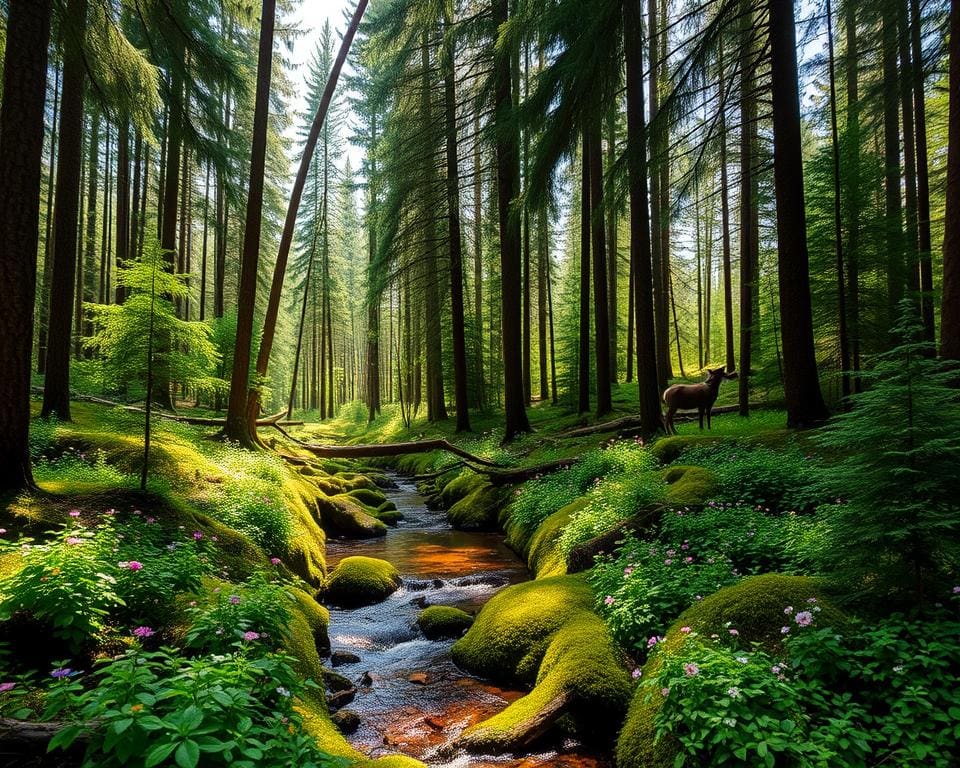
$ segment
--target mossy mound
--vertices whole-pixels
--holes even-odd
[[[387,530],[386,524],[367,512],[363,506],[349,495],[340,495],[333,497],[317,497],[316,502],[316,508],[320,523],[326,531],[351,538],[373,538],[384,536]]]
[[[660,645],[658,651],[644,667],[643,679],[650,679],[658,675],[663,657],[677,653],[685,647],[713,634],[725,635],[729,628],[737,628],[740,642],[747,645],[758,643],[772,651],[780,646],[781,627],[790,623],[790,617],[784,614],[785,608],[793,606],[795,612],[817,606],[815,624],[826,626],[842,626],[845,622],[845,616],[826,599],[815,581],[806,577],[767,574],[747,578],[736,584],[716,592],[685,611],[673,624]],[[654,724],[661,699],[641,688],[634,694],[617,747],[617,768],[654,768],[673,764],[677,747],[668,739],[656,740]],[[689,626],[693,631],[688,634],[680,630]]]
[[[377,488],[365,488],[355,488],[347,492],[347,495],[355,499],[365,506],[376,509],[387,501],[386,496]]]
[[[385,510],[381,512],[378,511],[376,516],[378,520],[391,527],[395,527],[400,521],[404,519],[404,514],[395,509],[393,510]]]
[[[704,503],[716,495],[719,488],[719,483],[715,474],[710,470],[702,467],[694,466],[677,465],[666,469],[663,473],[663,479],[668,485],[665,499],[667,503],[677,505],[692,505]]]
[[[532,691],[506,708],[503,712],[466,730],[456,745],[472,751],[504,753],[527,747],[554,729],[562,720],[579,738],[596,742],[611,738],[617,731],[629,699],[631,685],[614,643],[603,621],[592,610],[593,594],[586,580],[577,576],[558,576],[515,585],[500,592],[484,607],[466,636],[452,646],[455,663],[473,672],[509,684],[533,685]]]
[[[329,654],[330,644],[328,633],[329,621],[329,611],[315,601],[312,596],[299,589],[291,589],[294,598],[285,646],[288,652],[300,661],[303,674],[317,681],[321,681],[323,668],[319,658]]]
[[[454,607],[446,606],[430,606],[422,611],[417,617],[417,625],[428,639],[457,638],[461,637],[464,633],[474,623],[474,617],[464,611]]]
[[[448,509],[487,482],[483,476],[471,470],[463,470],[442,486],[438,483],[440,502]]]
[[[536,578],[563,575],[567,573],[566,560],[558,544],[559,538],[574,513],[580,510],[586,503],[586,499],[580,498],[558,510],[541,523],[529,540],[527,550],[527,563]]]
[[[401,581],[399,574],[392,564],[384,560],[361,556],[343,558],[324,583],[321,594],[326,601],[332,604],[344,607],[351,607],[374,604],[383,600],[399,588]]]
[[[692,447],[720,443],[724,438],[712,436],[690,435],[672,435],[674,436],[661,437],[652,444],[649,449],[652,455],[663,464],[669,464],[677,460],[685,450]]]
[[[381,514],[385,512],[396,511],[397,509],[396,505],[392,500],[387,500],[375,508],[377,513]]]
[[[370,760],[363,760],[353,764],[352,768],[426,768],[425,764],[415,759],[401,755],[393,755]]]
[[[493,485],[485,481],[448,509],[448,518],[452,526],[460,530],[494,531],[499,529],[499,513],[509,497],[509,489]]]

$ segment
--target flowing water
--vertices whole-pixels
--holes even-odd
[[[331,609],[330,636],[332,651],[347,651],[361,657],[359,662],[338,666],[337,671],[354,681],[358,688],[355,700],[346,707],[360,714],[362,724],[350,741],[373,756],[400,752],[443,768],[608,768],[604,760],[579,752],[576,744],[568,743],[554,751],[520,757],[489,757],[466,755],[440,758],[441,749],[470,725],[490,716],[523,695],[522,691],[500,688],[460,671],[450,659],[451,640],[428,641],[414,623],[421,609],[429,605],[453,605],[475,613],[499,588],[529,579],[528,570],[497,534],[454,531],[448,524],[445,512],[428,510],[412,483],[397,477],[399,489],[386,493],[406,518],[383,538],[363,541],[330,539],[326,548],[330,568],[346,556],[363,555],[391,561],[403,577],[404,585],[384,602],[356,610]],[[373,684],[360,684],[366,672]]]

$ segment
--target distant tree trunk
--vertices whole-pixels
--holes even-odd
[[[590,284],[591,275],[590,258],[591,254],[590,205],[591,185],[590,180],[590,147],[587,132],[584,128],[582,137],[580,214],[580,270],[579,315],[578,384],[578,413],[584,413],[590,410]]]
[[[885,214],[887,269],[887,322],[892,325],[896,316],[896,307],[903,295],[904,283],[904,264],[901,198],[900,138],[898,116],[899,75],[897,65],[897,30],[896,11],[893,2],[886,0],[882,5],[883,123],[884,132]]]
[[[777,230],[779,257],[779,282],[785,394],[788,427],[808,426],[822,421],[829,415],[820,391],[814,345],[807,245],[797,61],[797,48],[793,0],[769,0],[770,50],[773,108],[774,178],[777,207]]]
[[[99,281],[97,295],[97,301],[101,304],[110,304],[110,272],[109,268],[112,245],[112,220],[113,212],[112,201],[113,185],[112,162],[112,148],[110,124],[105,120],[104,182],[105,180],[99,275]],[[91,322],[89,335],[93,334],[93,327]]]
[[[657,370],[656,339],[654,327],[653,282],[651,259],[651,245],[647,182],[647,134],[644,119],[642,44],[640,35],[641,23],[639,5],[635,0],[624,0],[623,7],[626,85],[627,149],[630,201],[630,252],[636,319],[637,378],[639,385],[639,408],[642,432],[652,434],[663,430]]]
[[[841,380],[841,391],[844,398],[850,396],[851,390],[849,373],[850,367],[849,337],[847,323],[846,297],[847,293],[844,269],[841,192],[842,188],[840,147],[837,116],[837,102],[832,7],[831,0],[827,0],[826,8],[827,20],[830,96],[831,134],[833,157],[834,213],[834,233],[836,257],[838,313],[838,337],[840,356]]]
[[[736,369],[735,355],[732,279],[729,194],[727,148],[726,109],[725,105],[727,92],[723,78],[723,51],[721,46],[719,66],[720,72],[720,89],[723,95],[719,120],[720,164],[721,228],[722,261],[724,301],[725,363],[728,373]]]
[[[753,214],[752,210],[756,204],[753,193],[753,147],[751,126],[755,118],[754,45],[749,42],[752,38],[754,17],[747,0],[744,4],[745,14],[742,19],[742,33],[745,39],[741,44],[740,143],[740,343],[739,390],[739,412],[741,416],[749,415],[749,386],[752,370],[752,354],[754,346],[752,340],[753,299],[754,295],[753,286],[756,276],[753,272],[752,245],[751,239],[754,233],[752,225]]]
[[[606,253],[603,191],[602,142],[600,125],[590,127],[590,206],[589,217],[592,231],[594,315],[597,367],[596,375],[597,389],[597,417],[603,416],[612,410],[610,366],[608,280]]]
[[[380,352],[380,305],[381,299],[379,294],[376,299],[370,299],[368,305],[367,362],[367,396],[368,422],[372,422],[381,411]],[[377,248],[377,220],[378,200],[376,156],[372,151],[369,160],[370,165],[369,182],[368,236],[369,264],[374,264]],[[371,150],[376,146],[378,128],[376,112],[371,117],[370,140]],[[388,381],[390,377],[389,363],[387,369]]]
[[[116,264],[118,272],[127,267],[130,256],[130,199],[129,118],[126,114],[119,117],[117,152],[116,248]],[[116,303],[121,305],[125,300],[125,287],[118,282],[116,290]]]
[[[523,345],[522,352],[522,367],[525,405],[529,406],[531,399],[531,352],[532,345],[531,322],[531,243],[529,206],[525,205],[523,209],[523,293],[522,326]],[[529,160],[530,130],[523,129],[523,177],[525,183],[529,177]],[[524,99],[529,92],[529,48],[523,43],[523,81]],[[518,87],[515,101],[519,103],[520,96]]]
[[[4,258],[0,259],[0,282],[6,292],[0,306],[0,333],[5,341],[0,347],[0,432],[0,492],[33,487],[29,442],[31,364],[37,265],[37,255],[48,50],[51,10],[50,0],[9,0],[7,17],[7,39],[3,75],[3,100],[0,109],[0,231],[0,241],[4,247]]]
[[[632,262],[628,271],[628,301],[627,324],[626,368],[625,377],[626,383],[633,383],[634,334],[634,321],[635,317],[634,300],[634,279],[635,281]]]
[[[617,207],[610,203],[606,207],[607,225],[607,241],[608,255],[607,259],[608,275],[608,308],[610,379],[612,385],[618,382],[618,269],[619,265],[617,235]],[[611,109],[608,115],[607,122],[608,167],[613,167],[616,156],[616,109]]]
[[[54,185],[57,149],[58,125],[58,116],[60,100],[60,68],[55,65],[54,100],[50,136],[50,147],[45,220],[43,275],[40,296],[38,335],[37,373],[44,374],[45,370],[49,315],[49,298],[53,265],[52,246],[52,236]]]
[[[84,246],[82,258],[79,260],[76,281],[73,329],[75,334],[74,347],[74,356],[79,361],[83,356],[83,338],[92,334],[92,328],[89,323],[84,321],[83,304],[94,302],[93,287],[94,271],[96,260],[96,247],[97,201],[100,185],[99,170],[100,112],[94,108],[91,112],[91,126],[88,141],[88,159]]]
[[[960,362],[960,0],[952,0],[950,12],[949,63],[948,150],[946,169],[946,192],[941,321],[941,340],[940,353],[942,358]]]
[[[855,393],[861,391],[860,366],[860,346],[859,254],[860,210],[860,135],[858,77],[858,43],[856,9],[855,3],[845,2],[846,61],[847,98],[846,143],[848,150],[848,166],[842,175],[847,185],[847,192],[844,196],[847,210],[847,281],[849,293],[849,334],[851,338],[851,359],[853,374],[852,388]]]
[[[261,13],[255,103],[247,205],[238,300],[237,330],[225,431],[226,437],[247,447],[253,447],[257,442],[256,430],[249,430],[249,419],[246,410],[250,386],[250,363],[259,258],[270,89],[273,55],[275,0],[263,0]],[[253,414],[254,425],[258,414]]]
[[[664,289],[663,242],[663,219],[661,186],[662,176],[660,164],[664,160],[660,155],[662,143],[658,138],[650,141],[651,168],[650,178],[650,229],[653,283],[653,296],[655,321],[658,389],[663,390],[668,383],[670,364],[669,299]],[[658,0],[648,0],[648,25],[650,60],[650,70],[648,79],[650,123],[655,121],[659,108],[659,88],[660,82],[659,67],[660,51],[658,21]]]
[[[551,401],[553,405],[557,405],[558,399],[556,365],[555,342],[552,293],[551,262],[548,256],[546,271],[547,296],[549,319],[550,370],[551,386]]]
[[[479,114],[474,117],[474,137],[473,141],[474,203],[473,235],[474,241],[474,311],[477,378],[477,405],[482,408],[486,406],[483,343],[483,331],[482,290],[483,286],[482,203],[482,174],[480,144],[480,129]]]
[[[199,301],[199,319],[202,323],[206,318],[207,291],[208,279],[208,253],[209,207],[210,192],[211,164],[209,159],[206,164],[206,169],[204,193],[202,239],[201,254],[201,279]]]
[[[50,297],[50,313],[42,417],[54,415],[65,421],[71,420],[69,378],[72,316],[77,259],[78,213],[82,159],[83,101],[85,66],[80,41],[86,26],[87,0],[68,0],[65,23],[74,34],[65,35],[63,45],[64,67],[54,220],[53,268]]]
[[[520,301],[521,267],[519,219],[511,210],[519,191],[519,147],[512,112],[510,51],[494,52],[494,114],[496,141],[498,196],[498,211],[501,258],[501,329],[504,377],[505,439],[511,439],[520,433],[529,432],[530,427],[525,408],[522,370]],[[492,19],[496,29],[507,22],[508,0],[491,0]]]
[[[546,206],[542,205],[537,209],[537,281],[538,295],[537,299],[538,321],[539,398],[544,403],[549,397],[548,359],[547,340],[548,284],[549,236],[547,210]]]
[[[906,228],[906,237],[904,243],[904,254],[906,270],[906,284],[912,300],[916,303],[917,317],[921,317],[920,279],[918,249],[916,146],[914,130],[914,120],[912,79],[911,75],[913,64],[911,60],[909,24],[907,16],[906,0],[899,0],[896,10],[898,28],[897,40],[900,70],[899,79],[903,134],[903,206]]]
[[[930,219],[929,171],[925,97],[925,72],[922,47],[921,28],[922,17],[919,0],[910,0],[911,18],[910,30],[913,61],[912,75],[913,80],[916,153],[918,238],[921,300],[924,337],[931,345],[935,342],[935,330],[932,264],[931,255],[932,249]]]
[[[446,185],[448,216],[448,230],[450,265],[451,314],[456,422],[457,433],[470,431],[468,395],[468,378],[464,315],[462,239],[460,208],[460,184],[458,154],[454,41],[451,28],[451,19],[446,17],[446,4],[444,14],[448,49],[444,77],[446,145]]]

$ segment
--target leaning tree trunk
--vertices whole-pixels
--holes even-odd
[[[511,52],[498,46],[494,53],[494,122],[496,145],[501,272],[501,329],[504,378],[505,439],[509,440],[521,433],[531,431],[525,408],[522,366],[520,219],[512,210],[519,191],[519,143],[513,116],[511,89]],[[508,0],[492,0],[492,14],[494,26],[498,29],[507,22]]]
[[[638,3],[634,0],[623,0],[625,72],[626,77],[627,156],[630,200],[629,224],[630,228],[630,253],[636,321],[637,378],[639,386],[639,408],[642,430],[646,435],[662,431],[663,425],[659,398],[653,300],[653,284],[647,180],[647,134],[644,122],[642,46],[640,34],[641,23]]]
[[[262,381],[266,377],[275,334],[286,267],[295,230],[298,211],[310,165],[339,76],[367,4],[369,0],[359,0],[356,9],[342,41],[341,46],[328,79],[303,149],[300,166],[291,193],[280,241],[264,322],[264,326],[256,362],[257,379]],[[260,410],[260,393],[258,388],[250,387],[247,398],[247,427],[249,439],[253,439],[256,431],[255,422]]]
[[[256,442],[256,428],[250,429],[246,409],[250,386],[249,374],[260,244],[269,104],[273,51],[275,0],[263,0],[261,18],[256,91],[247,206],[238,297],[237,329],[225,430],[226,437],[247,447],[253,447]]]
[[[952,0],[950,18],[949,78],[948,145],[945,218],[940,354],[945,359],[960,362],[960,0]]]
[[[31,358],[33,334],[42,158],[44,139],[44,113],[51,6],[50,0],[12,0],[8,6],[7,27],[8,43],[5,54],[3,77],[3,100],[0,112],[0,235],[5,251],[0,263],[0,281],[6,292],[0,307],[0,335],[5,341],[0,347],[0,436],[0,491],[15,490],[33,486],[29,448]]]
[[[63,420],[70,420],[70,400],[69,377],[72,316],[78,245],[77,234],[82,156],[83,100],[85,64],[79,40],[86,25],[87,0],[68,0],[65,22],[74,33],[64,38],[64,67],[54,220],[53,267],[51,285],[46,367],[42,413],[44,418],[54,415]]]
[[[797,50],[793,0],[769,0],[770,49],[773,109],[774,177],[776,200],[781,324],[785,396],[789,427],[807,426],[823,420],[829,415],[820,391],[814,344],[809,277],[809,261],[807,247],[798,79],[796,56]]]

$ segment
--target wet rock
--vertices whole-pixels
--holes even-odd
[[[366,670],[363,674],[360,679],[360,685],[364,687],[371,687],[373,684],[373,678],[370,672]]]
[[[445,720],[436,716],[429,716],[424,719],[424,723],[432,729],[436,731],[441,732],[445,730],[447,726],[447,724]]]
[[[349,689],[354,687],[353,683],[347,678],[331,670],[323,668],[323,679],[327,690],[336,692]]]
[[[424,596],[418,596],[411,600],[409,604],[414,605],[424,610],[428,604],[428,599]]]
[[[360,716],[354,711],[346,709],[341,709],[333,714],[331,718],[332,722],[342,734],[347,735],[353,734],[358,730],[361,720]]]
[[[327,703],[330,710],[335,711],[349,704],[354,700],[357,690],[356,688],[351,686],[351,688],[327,695]]]
[[[428,639],[434,640],[444,638],[456,639],[462,636],[472,624],[474,619],[471,615],[457,608],[448,606],[431,606],[420,613],[417,619],[417,624]]]
[[[361,658],[357,655],[349,651],[337,650],[332,653],[330,658],[331,662],[331,666],[336,667],[360,662]]]
[[[415,684],[424,686],[428,684],[429,680],[428,675],[423,672],[414,672],[407,677],[408,681]]]
[[[388,561],[362,556],[353,556],[342,559],[325,582],[320,594],[324,601],[342,607],[356,607],[374,604],[382,601],[398,589],[401,584],[401,579],[396,569]]]

